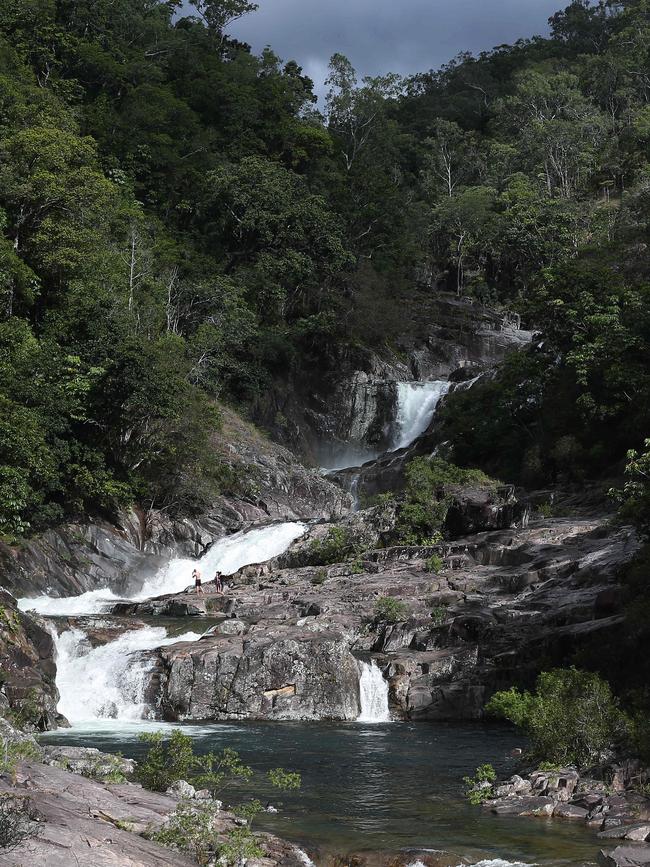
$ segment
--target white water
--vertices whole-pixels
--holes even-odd
[[[373,659],[371,664],[360,662],[361,675],[359,683],[361,712],[356,721],[370,723],[390,722],[388,699],[388,684],[384,679],[381,671]]]
[[[278,555],[288,548],[290,544],[304,533],[306,527],[302,524],[293,522],[274,525],[232,535],[216,542],[199,561],[181,558],[170,561],[145,583],[139,591],[124,597],[118,597],[110,590],[106,589],[90,591],[78,596],[59,598],[44,596],[17,600],[20,610],[34,610],[43,615],[50,616],[94,614],[104,612],[114,603],[122,599],[141,601],[154,596],[179,592],[192,585],[192,570],[199,567],[204,581],[212,580],[217,569],[226,575],[231,574],[246,565],[262,562]]]
[[[440,401],[449,391],[451,384],[447,381],[433,381],[429,382],[410,382],[398,383],[397,433],[393,447],[393,451],[409,445],[421,434],[427,429]]]
[[[171,638],[167,637],[166,629],[161,627],[146,627],[126,632],[107,644],[93,648],[84,645],[85,633],[75,628],[65,631],[56,637],[57,686],[60,693],[58,709],[72,724],[100,719],[137,720],[146,717],[145,691],[152,662],[139,656],[142,652],[184,641],[194,641],[200,637],[200,633],[190,632]]]

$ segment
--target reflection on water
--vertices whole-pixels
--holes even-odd
[[[194,738],[198,751],[218,750],[227,745],[239,751],[246,761],[261,771],[280,766],[302,773],[302,789],[296,793],[277,793],[260,777],[246,794],[252,794],[279,807],[278,814],[264,814],[258,824],[321,854],[334,852],[345,853],[363,850],[438,849],[452,852],[467,863],[496,859],[542,865],[581,865],[593,861],[598,850],[596,837],[582,827],[548,819],[500,818],[468,805],[464,800],[462,778],[484,762],[491,762],[502,774],[515,766],[509,752],[521,743],[510,729],[472,724],[394,724],[365,726],[360,724],[240,723],[183,727]],[[116,730],[114,721],[105,725],[47,734],[46,741],[94,746],[136,757],[144,750],[136,739],[143,726],[133,723]],[[242,791],[230,795],[235,800],[242,797]]]

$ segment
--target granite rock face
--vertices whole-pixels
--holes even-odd
[[[51,867],[177,867],[196,867],[196,859],[160,845],[142,836],[161,828],[178,807],[179,795],[154,793],[132,784],[102,784],[56,767],[34,762],[26,762],[19,765],[13,779],[0,775],[0,795],[28,800],[30,811],[36,819],[33,825],[34,834],[17,848],[2,855],[2,867],[24,867],[29,864]],[[307,857],[294,845],[267,834],[257,834],[257,838],[264,853],[262,858],[248,859],[249,867],[304,867]],[[221,841],[225,843],[227,833],[237,827],[239,820],[231,813],[220,811],[219,802],[215,802],[214,828]]]
[[[479,719],[485,702],[494,691],[515,684],[531,686],[542,657],[549,666],[566,664],[576,651],[597,637],[615,636],[623,617],[617,592],[619,571],[639,547],[630,528],[612,529],[601,519],[537,519],[528,526],[481,533],[437,546],[398,546],[368,550],[347,562],[328,565],[298,565],[288,556],[237,572],[222,595],[207,582],[202,595],[184,594],[132,605],[128,614],[152,613],[151,605],[160,605],[159,613],[169,614],[171,604],[193,608],[218,620],[200,641],[164,647],[155,653],[149,688],[150,704],[166,719],[271,719],[354,718],[359,708],[357,659],[374,658],[388,681],[392,715],[412,720]],[[380,619],[376,602],[386,596],[401,602],[403,611],[394,623]],[[435,553],[444,563],[439,573],[430,572],[428,562]]]
[[[327,466],[344,465],[335,463],[337,455],[350,455],[356,446],[359,464],[373,451],[377,454],[389,448],[394,430],[398,382],[452,379],[460,383],[491,368],[509,352],[526,347],[532,338],[532,333],[520,329],[518,319],[449,293],[428,290],[409,295],[404,305],[399,337],[394,349],[379,353],[355,346],[341,346],[335,356],[322,358],[317,369],[304,369],[289,381],[283,380],[261,398],[256,409],[256,417],[275,438],[310,459]]]
[[[174,646],[159,650],[158,696],[155,701],[161,708],[165,718],[174,720],[239,719],[244,718],[286,720],[330,719],[351,720],[359,716],[358,667],[347,642],[338,634],[314,633],[297,626],[292,629],[251,631],[246,637],[209,636],[196,643]]]
[[[38,618],[18,610],[14,598],[8,592],[0,591],[0,667],[2,674],[2,682],[0,686],[0,716],[3,709],[12,710],[22,726],[33,730],[43,730],[56,727],[62,720],[56,709],[59,697],[55,682],[56,671],[53,638],[45,623]]]

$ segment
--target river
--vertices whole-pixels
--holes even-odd
[[[295,794],[280,794],[268,788],[260,775],[251,785],[250,794],[278,806],[278,814],[263,814],[257,826],[301,844],[319,864],[331,861],[328,856],[363,851],[394,851],[408,849],[442,850],[453,853],[461,864],[492,863],[483,867],[505,867],[509,864],[580,865],[594,861],[598,848],[596,836],[579,826],[543,818],[499,818],[464,801],[462,778],[484,762],[491,762],[501,774],[515,768],[510,753],[521,741],[510,728],[466,723],[442,724],[397,722],[371,725],[360,723],[273,723],[186,725],[182,729],[193,736],[197,752],[233,747],[259,772],[280,766],[302,774],[302,788]],[[142,756],[144,749],[137,736],[144,729],[170,728],[159,723],[120,723],[107,720],[43,735],[44,742],[60,744],[94,746],[130,757]],[[238,801],[249,792],[224,792],[224,801]]]

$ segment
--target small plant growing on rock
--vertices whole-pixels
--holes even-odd
[[[218,850],[220,845],[218,835],[215,826],[215,818],[217,811],[213,803],[182,800],[175,811],[168,819],[164,826],[157,831],[148,834],[149,838],[163,846],[193,855],[196,859],[199,865],[207,865]]]
[[[304,565],[323,566],[345,562],[359,553],[359,546],[350,529],[343,527],[331,527],[326,536],[320,539],[314,539],[310,544],[307,551],[307,557]]]
[[[315,586],[320,586],[326,581],[327,577],[327,571],[324,569],[319,569],[314,576],[310,579],[310,583]]]
[[[389,623],[393,624],[405,620],[408,613],[408,606],[402,601],[389,596],[378,599],[374,607],[374,612],[376,619],[380,622]]]
[[[426,568],[428,572],[437,573],[441,572],[444,567],[444,562],[442,558],[437,554],[433,554],[427,559],[426,564]]]
[[[477,767],[474,777],[465,776],[463,780],[466,785],[466,796],[471,804],[477,806],[482,804],[493,797],[494,793],[494,783],[497,777],[494,767],[491,764],[487,763]]]
[[[438,626],[442,625],[445,621],[447,617],[447,610],[446,606],[438,605],[433,608],[431,612],[431,618],[434,626]]]
[[[7,852],[16,848],[26,840],[34,836],[39,832],[40,828],[35,822],[38,817],[32,807],[30,799],[3,794],[0,798],[0,850]]]
[[[590,768],[611,757],[612,753],[630,737],[631,724],[629,718],[620,710],[608,684],[596,674],[570,668],[541,673],[536,681],[536,693],[522,692],[514,687],[506,691],[496,692],[486,706],[486,711],[491,715],[508,719],[523,730],[531,739],[532,758],[563,766],[574,765],[580,769]]]

